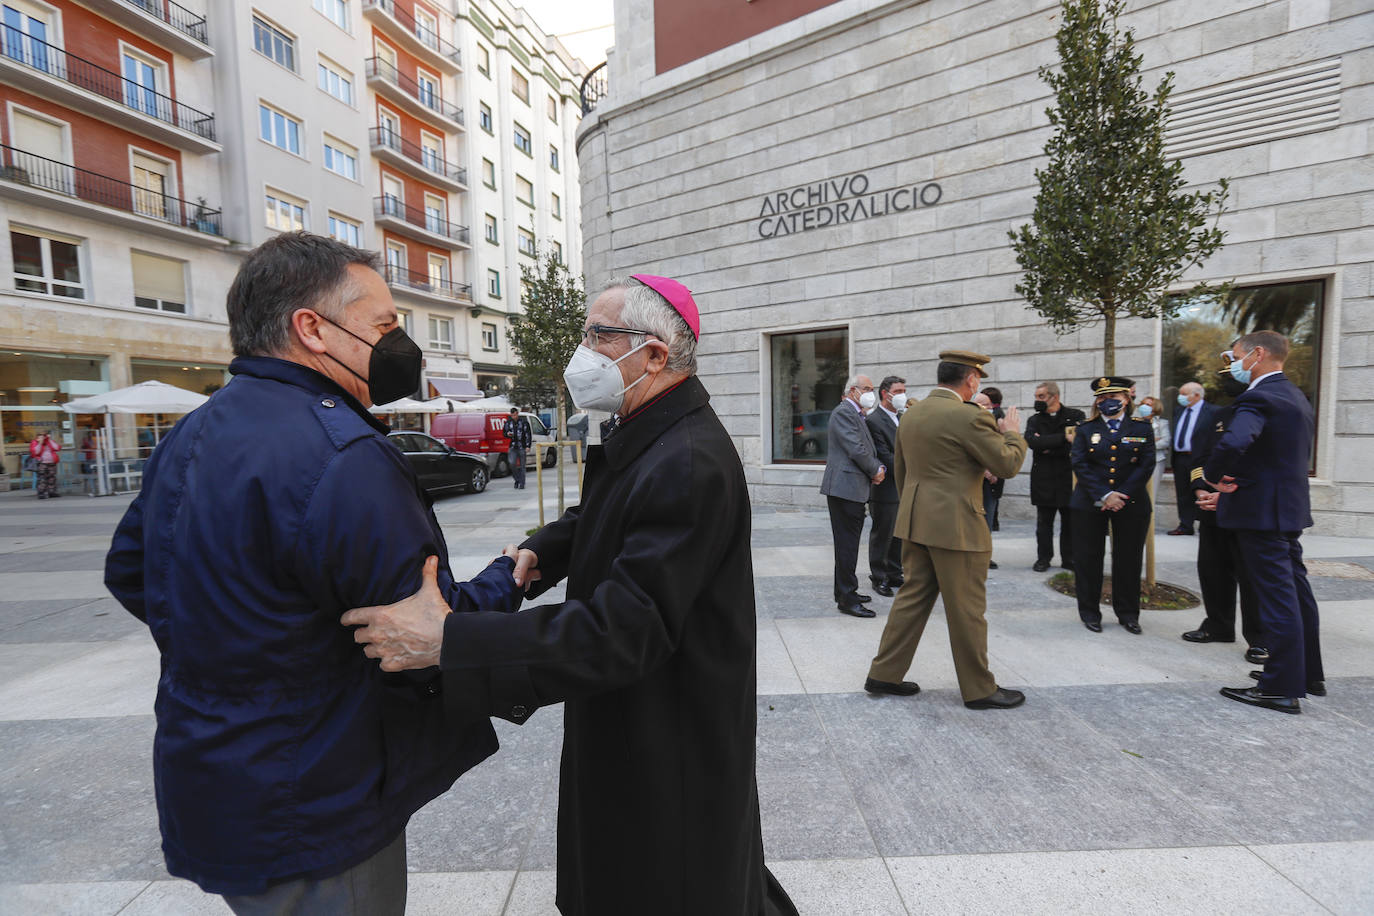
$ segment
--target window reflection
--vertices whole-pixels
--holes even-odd
[[[831,412],[843,395],[843,387],[849,372],[847,329],[827,329],[816,331],[773,335],[770,340],[772,369],[771,390],[772,457],[775,462],[804,461],[824,461],[827,449],[828,422]]]

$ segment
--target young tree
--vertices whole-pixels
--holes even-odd
[[[582,338],[586,304],[583,277],[573,277],[563,262],[548,249],[540,252],[536,268],[522,266],[523,289],[521,302],[524,314],[510,317],[508,335],[520,362],[511,396],[520,405],[532,410],[554,401],[556,412],[555,435],[561,438],[565,433],[567,388],[563,380],[563,372]]]
[[[1224,234],[1215,224],[1224,207],[1228,184],[1223,178],[1215,190],[1184,192],[1183,163],[1164,154],[1173,72],[1167,73],[1151,96],[1145,89],[1132,33],[1117,26],[1125,0],[1060,0],[1061,24],[1057,37],[1059,68],[1042,67],[1038,73],[1054,92],[1054,102],[1046,111],[1055,131],[1045,148],[1049,163],[1035,172],[1039,186],[1032,221],[1009,234],[1024,276],[1015,290],[1061,334],[1104,320],[1104,374],[1114,374],[1117,317],[1172,317],[1185,298],[1224,294],[1225,288],[1200,283],[1179,297],[1170,296],[1167,288],[1221,247]]]

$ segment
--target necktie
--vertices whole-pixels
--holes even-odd
[[[1179,430],[1175,446],[1175,451],[1186,451],[1184,446],[1187,441],[1188,434],[1194,417],[1195,410],[1191,406],[1185,409],[1184,416],[1179,426]]]
[[[1113,419],[1108,421],[1109,427],[1112,433],[1117,433],[1119,429],[1120,420]]]

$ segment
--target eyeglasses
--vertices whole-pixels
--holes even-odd
[[[658,338],[654,333],[639,329],[619,327],[596,324],[592,324],[585,329],[583,339],[586,344],[593,349],[597,348],[605,336],[620,334],[648,336]]]

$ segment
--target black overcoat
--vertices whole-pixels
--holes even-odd
[[[1052,416],[1047,412],[1033,414],[1027,419],[1025,437],[1033,457],[1030,478],[1030,495],[1033,506],[1068,507],[1073,491],[1073,482],[1071,460],[1071,444],[1065,434],[1066,429],[1082,423],[1086,418],[1083,411],[1061,405],[1060,410]]]
[[[558,818],[557,905],[566,916],[763,914],[767,889],[755,775],[756,701],[756,636],[748,493],[739,457],[702,384],[693,376],[627,420],[602,445],[589,448],[581,503],[522,544],[538,554],[541,577],[532,594],[567,578],[566,602],[511,614],[453,614],[446,625],[442,657],[446,703],[460,721],[476,713],[522,722],[538,707],[564,702],[564,735]]]

